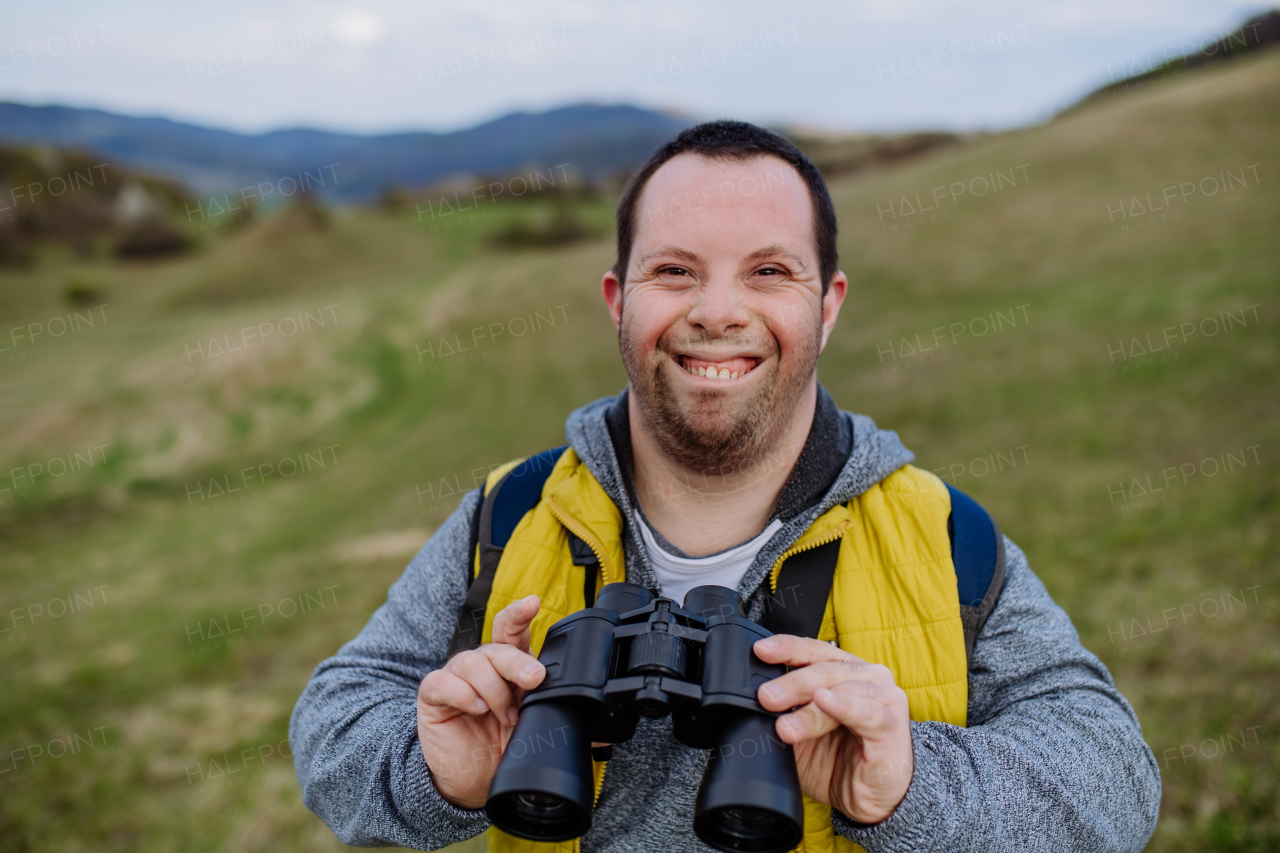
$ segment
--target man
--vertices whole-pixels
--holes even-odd
[[[818,585],[828,610],[806,635],[781,634],[754,647],[761,659],[793,668],[758,691],[760,704],[778,713],[777,737],[793,745],[806,807],[804,850],[1141,850],[1153,831],[1161,793],[1157,767],[1131,708],[1031,571],[1020,549],[989,525],[998,562],[967,595],[958,513],[977,506],[910,464],[914,456],[866,417],[840,412],[815,377],[818,357],[833,329],[849,283],[836,266],[836,218],[822,177],[800,152],[776,134],[740,122],[715,122],[688,129],[658,150],[629,183],[618,205],[618,261],[601,281],[631,383],[621,394],[574,411],[567,422],[568,447],[498,471],[462,504],[420,552],[361,634],[317,668],[291,719],[291,740],[305,801],[346,843],[436,849],[490,829],[483,807],[494,768],[513,729],[520,697],[544,678],[536,653],[550,623],[586,605],[598,584],[626,579],[675,599],[704,582],[737,588],[757,621],[787,601],[778,579],[793,555],[820,546],[838,560]],[[593,851],[708,850],[691,832],[695,796],[708,755],[675,742],[668,719],[642,719],[636,735],[596,765],[598,794],[593,821],[579,848]],[[494,501],[537,472],[536,485],[516,514],[503,521]],[[536,848],[492,828],[490,849]]]

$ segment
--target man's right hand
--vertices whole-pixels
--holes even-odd
[[[539,597],[531,595],[506,607],[495,616],[491,643],[454,655],[443,667],[428,674],[419,685],[417,708],[417,726],[423,754],[438,791],[446,800],[462,809],[483,808],[493,774],[518,719],[518,705],[524,694],[542,682],[546,670],[529,651],[529,626],[541,607]]]

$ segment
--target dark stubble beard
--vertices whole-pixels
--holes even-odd
[[[748,470],[766,458],[779,442],[802,395],[813,378],[820,350],[821,322],[819,318],[811,335],[804,336],[805,344],[782,360],[775,339],[766,335],[758,341],[744,336],[717,337],[703,334],[672,341],[665,332],[648,358],[636,349],[626,321],[619,332],[620,348],[631,383],[630,405],[638,407],[660,447],[684,469],[701,474],[724,474],[737,470]],[[665,362],[671,361],[676,369],[681,369],[672,354],[699,349],[708,344],[747,349],[765,354],[765,359],[754,370],[767,372],[755,380],[755,388],[745,399],[711,388],[694,395],[689,408],[683,407],[666,371]]]

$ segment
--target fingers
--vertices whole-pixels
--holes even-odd
[[[883,688],[894,687],[893,673],[883,665],[867,663],[852,655],[848,655],[848,660],[831,660],[814,663],[791,671],[762,685],[756,697],[767,710],[783,711],[812,701],[815,691],[824,688],[831,688],[847,682],[863,682]]]
[[[429,673],[419,686],[419,703],[425,720],[440,722],[464,713],[479,715],[491,712],[508,725],[515,725],[518,714],[517,705],[523,692],[543,683],[547,670],[529,651],[529,626],[542,606],[537,596],[528,596],[501,609],[493,621],[493,643],[453,655],[442,669]]]
[[[421,682],[418,693],[419,714],[428,722],[435,723],[442,722],[464,713],[478,715],[488,713],[489,707],[474,689],[465,681],[454,674],[442,669],[431,672]]]
[[[779,716],[775,727],[779,736],[784,742],[794,745],[823,736],[840,726],[839,721],[824,712],[811,702],[790,713]]]
[[[471,652],[455,655],[445,668],[467,683],[500,719],[512,725],[516,722],[518,699],[512,687],[531,689],[541,682],[545,674],[545,668],[535,658],[513,646],[493,642]]]
[[[819,688],[815,693],[814,701],[778,718],[777,733],[787,743],[796,744],[821,737],[843,725],[861,736],[875,738],[882,727],[892,722],[895,708],[900,698],[905,702],[905,694],[897,687],[886,687],[866,682],[850,681],[831,688]],[[839,709],[839,713],[833,713],[833,709]]]
[[[787,664],[798,668],[762,685],[756,695],[762,706],[771,711],[795,710],[778,717],[777,732],[784,741],[793,744],[821,737],[843,725],[860,735],[875,737],[881,728],[907,712],[907,696],[894,682],[893,673],[883,665],[869,663],[828,643],[789,635],[778,635],[756,642],[756,655],[767,662]]]
[[[511,645],[491,643],[474,650],[462,652],[451,658],[444,668],[428,674],[420,685],[419,700],[425,715],[432,722],[440,722],[462,713],[482,715],[492,711],[503,722],[513,726],[518,716],[519,691],[530,690],[540,684],[545,676],[545,667],[529,654]]]
[[[495,617],[492,634],[493,642],[515,646],[526,653],[530,647],[529,626],[540,609],[540,599],[535,595],[530,595],[502,609]]]
[[[778,634],[755,642],[753,649],[760,659],[768,663],[781,663],[793,666],[805,666],[824,661],[848,661],[863,662],[862,659],[831,644],[815,639],[783,634]]]
[[[902,722],[909,719],[906,693],[895,687],[892,691],[880,691],[881,695],[865,692],[850,684],[844,684],[835,689],[822,689],[816,692],[814,702],[823,713],[858,734],[866,741],[875,741],[885,738],[897,730]]]
[[[477,656],[483,656],[502,679],[522,689],[530,690],[538,686],[545,676],[545,667],[534,656],[515,647],[497,643],[483,645],[476,650]],[[459,654],[454,660],[463,657]]]

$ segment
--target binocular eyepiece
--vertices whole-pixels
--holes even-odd
[[[792,747],[778,739],[773,728],[778,714],[764,710],[755,697],[760,685],[786,672],[785,666],[762,663],[752,652],[753,643],[771,633],[745,617],[736,591],[715,585],[692,588],[681,607],[633,583],[616,583],[603,586],[594,606],[568,616],[550,627],[539,656],[547,671],[543,682],[524,697],[519,719],[492,781],[485,809],[494,825],[515,836],[536,841],[562,841],[582,836],[589,829],[595,797],[591,742],[618,743],[632,738],[640,717],[673,717],[674,738],[691,748],[712,750],[697,798],[693,826],[697,838],[720,851],[780,853],[794,848],[802,838],[803,806]]]

